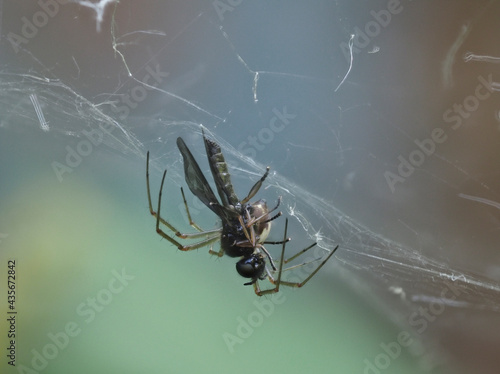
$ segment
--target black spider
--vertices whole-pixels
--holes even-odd
[[[157,213],[152,208],[149,178],[149,151],[147,155],[146,182],[149,207],[151,214],[156,217],[156,232],[183,251],[188,251],[210,245],[209,253],[220,257],[225,254],[231,257],[241,258],[236,264],[236,270],[242,276],[251,280],[244,285],[253,285],[256,294],[260,296],[265,294],[278,292],[280,285],[292,287],[301,287],[307,283],[331,257],[339,246],[336,246],[311,274],[301,282],[288,282],[281,279],[284,264],[296,258],[317,244],[315,243],[304,249],[285,261],[284,256],[286,243],[291,239],[287,237],[288,218],[285,222],[284,236],[282,241],[266,241],[271,228],[271,222],[282,214],[281,211],[270,217],[270,213],[276,210],[280,204],[281,196],[274,208],[269,210],[265,200],[258,200],[252,203],[248,203],[256,194],[269,173],[270,167],[266,168],[264,175],[257,181],[243,200],[239,200],[234,191],[227,165],[219,145],[206,137],[202,129],[203,137],[209,164],[220,200],[218,200],[195,159],[181,137],[177,138],[177,145],[183,157],[185,175],[185,179],[192,193],[196,196],[221,219],[222,224],[220,228],[207,231],[202,229],[192,220],[182,187],[181,192],[190,225],[199,232],[193,233],[181,233],[160,215],[162,193],[166,172],[164,171],[159,192]],[[264,244],[282,244],[282,249],[279,267],[276,266],[270,254],[265,248]],[[267,290],[261,290],[258,284],[258,280],[263,280],[267,277],[275,287]],[[194,244],[182,245],[175,237],[182,239],[202,239]],[[160,226],[160,222],[176,235],[170,237]],[[212,247],[216,241],[220,241],[220,251],[213,251]],[[266,257],[271,267],[267,266]],[[277,271],[277,279],[273,276]]]

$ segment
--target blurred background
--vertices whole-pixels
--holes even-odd
[[[280,372],[385,373],[497,373],[500,329],[499,174],[500,115],[499,88],[498,1],[273,1],[126,1],[0,0],[0,311],[0,347],[5,354],[15,346],[15,363],[3,353],[0,364],[4,373],[187,373],[253,373],[257,370]],[[302,290],[283,288],[279,294],[258,298],[234,269],[235,259],[210,257],[207,247],[184,254],[157,235],[148,207],[145,182],[146,152],[151,151],[151,197],[156,205],[162,170],[168,168],[162,214],[181,231],[190,232],[179,189],[186,186],[176,138],[181,135],[210,181],[200,127],[223,148],[239,198],[243,198],[268,165],[272,172],[256,198],[265,198],[271,207],[282,196],[281,210],[289,220],[287,253],[291,255],[317,240],[318,248],[304,256],[304,262],[326,255],[339,243],[340,250]],[[214,214],[188,192],[186,197],[195,221],[207,230],[220,224]],[[15,305],[7,298],[9,261],[15,261]],[[286,272],[289,280],[304,279],[316,263]],[[283,238],[284,217],[275,220],[270,240]],[[276,259],[282,247],[269,246]],[[8,311],[17,311],[12,325]]]

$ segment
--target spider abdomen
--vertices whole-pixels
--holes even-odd
[[[224,251],[224,253],[230,257],[246,257],[251,255],[254,251],[254,249],[250,242],[247,240],[243,232],[239,233],[238,232],[234,232],[234,228],[230,226],[223,227],[221,238],[221,247]],[[244,243],[248,243],[248,245],[241,245]]]

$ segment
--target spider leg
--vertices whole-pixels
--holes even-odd
[[[183,251],[187,251],[196,249],[212,244],[220,239],[220,229],[210,231],[197,233],[193,234],[185,234],[177,235],[183,238],[194,238],[205,237],[206,239],[194,244],[185,246],[180,243],[176,240],[164,232],[160,227],[160,222],[165,222],[167,227],[171,227],[172,226],[160,218],[162,192],[167,170],[165,170],[163,174],[159,195],[158,202],[158,207],[156,215],[156,229],[157,233]],[[172,231],[176,231],[175,229]],[[176,236],[178,232],[177,230]]]
[[[280,205],[282,198],[283,197],[279,196],[277,201],[277,205],[272,209],[269,212],[268,210],[268,214],[276,210],[277,210]],[[276,218],[280,215],[281,215],[281,212],[279,212],[276,216],[270,219],[270,220],[274,220]]]
[[[159,214],[153,210],[151,196],[150,188],[149,175],[149,150],[147,153],[147,161],[146,176],[147,192],[149,208],[151,215],[155,217],[155,218],[159,218],[159,221],[166,226],[172,231],[177,233],[179,231],[176,229],[170,224],[165,220],[163,218],[159,217]],[[166,170],[165,173],[166,175]]]
[[[276,271],[277,269],[272,258],[270,254],[265,247],[261,244],[258,247],[266,254],[270,262],[271,266],[273,269],[273,271]]]
[[[241,246],[250,245],[255,248],[256,247],[260,248],[267,256],[274,271],[277,269],[272,258],[270,254],[267,250],[262,243],[256,243],[257,238],[255,234],[253,223],[248,227],[250,232],[248,232],[247,228],[241,216],[238,216],[239,221],[244,233],[246,238],[246,242],[238,242],[237,244]],[[250,216],[247,209],[247,214],[250,221]]]
[[[263,223],[267,223],[272,221],[276,219],[282,215],[282,212],[281,211],[277,213],[277,214],[270,218],[265,221],[261,222]]]
[[[153,210],[152,205],[150,190],[149,173],[149,150],[147,153],[147,162],[146,175],[147,193],[148,198],[149,208],[151,215],[156,216],[156,214]]]
[[[288,267],[284,269],[283,268],[283,272],[291,270],[302,267],[303,266],[307,265],[314,262],[322,260],[322,258],[318,258],[308,261],[306,261],[302,263]],[[287,260],[285,258],[285,264]]]
[[[316,242],[302,250],[293,256],[286,260],[284,258],[285,247],[287,240],[286,236],[287,232],[288,218],[285,222],[285,231],[284,235],[282,251],[280,261],[280,266],[277,279],[275,280],[270,272],[266,269],[268,276],[269,281],[275,285],[275,288],[267,290],[260,290],[258,285],[254,284],[254,289],[256,294],[260,296],[265,294],[278,292],[280,285],[295,288],[299,288],[304,286],[326,263],[333,255],[339,247],[338,244],[320,264],[307,278],[300,282],[292,282],[281,280],[282,272],[296,268],[317,260],[308,261],[301,264],[289,267],[290,268],[283,269],[283,264],[291,261],[307,251],[316,245]]]
[[[215,236],[219,234],[221,230],[219,229],[204,231],[197,225],[193,222],[195,226],[191,225],[199,231],[201,231],[197,233],[193,233],[185,234],[180,232],[172,225],[167,221],[161,217],[158,210],[158,213],[153,210],[152,205],[150,189],[149,174],[149,152],[147,152],[147,163],[146,174],[147,190],[149,209],[151,214],[164,225],[170,229],[178,237],[184,239],[192,239],[205,238],[208,236]],[[185,207],[186,207],[189,220],[191,221],[190,214],[187,205],[186,200],[184,199]],[[165,170],[162,181],[160,193],[160,199],[163,187],[163,182],[166,174]],[[181,193],[184,195],[181,187]],[[172,243],[177,246],[179,244]]]
[[[303,286],[318,272],[333,255],[335,252],[339,247],[338,244],[330,253],[321,263],[306,279],[301,282],[293,282],[281,281],[281,285],[282,284],[289,287],[299,288]],[[293,266],[289,268],[281,270],[280,268],[280,271],[284,271],[289,270],[293,268],[299,267],[309,263],[313,261],[309,261],[299,265]],[[293,257],[285,261],[286,262],[291,260],[292,259],[297,257],[299,255],[294,255]],[[300,252],[298,253],[300,254],[305,252],[304,250]],[[306,249],[313,247],[311,246]],[[317,260],[312,260],[315,261]]]
[[[264,241],[263,244],[269,244],[274,245],[283,244],[284,241]],[[291,240],[291,238],[286,238],[285,242],[287,242]],[[289,260],[285,260],[285,264],[288,261],[290,261],[290,258]]]
[[[212,255],[214,255],[218,257],[222,257],[224,254],[224,250],[221,246],[219,251],[216,251],[212,250],[212,247],[210,248],[209,253]]]
[[[246,226],[249,227],[260,221],[263,221],[259,223],[263,224],[270,222],[274,220],[282,215],[281,211],[272,217],[265,220],[262,219],[270,214],[269,213],[273,212],[274,211],[279,207],[281,199],[281,195],[278,199],[278,202],[276,206],[272,209],[266,212],[265,213],[258,217],[251,217],[250,213],[249,212],[247,208],[246,211],[246,215],[247,221]],[[242,225],[243,227],[243,223],[241,223]]]
[[[238,218],[240,225],[243,230],[245,236],[249,243],[250,243],[254,248],[256,244],[255,239],[255,232],[253,229],[253,225],[248,225],[248,226],[245,224],[241,215],[238,215]],[[250,228],[250,234],[247,229],[247,228]],[[248,211],[247,212],[247,213],[250,218]]]
[[[285,263],[287,263],[293,260],[298,257],[302,254],[306,252],[313,247],[316,246],[317,243],[316,242],[312,244],[299,252],[293,256],[289,258],[284,260]],[[334,251],[338,248],[336,248],[332,251]]]
[[[190,214],[189,207],[188,207],[184,192],[183,193],[183,189],[181,186],[181,192],[185,208],[189,222],[190,226],[191,226],[200,232],[205,231],[193,221]]]
[[[246,204],[259,190],[262,184],[267,177],[269,173],[270,169],[269,165],[266,169],[266,171],[259,181],[257,181],[253,187],[251,189],[247,197],[242,200],[241,203],[242,204]]]
[[[280,284],[284,284],[289,282],[282,282],[281,277],[284,259],[284,253],[287,240],[286,234],[287,236],[287,231],[288,219],[286,219],[285,223],[284,240],[283,238],[282,251],[280,261],[278,276],[276,282],[272,277],[268,271],[268,276],[271,282],[275,284],[275,288],[265,290],[261,290],[258,284],[258,280],[254,284],[254,290],[257,295],[260,296],[271,293],[275,293],[279,292],[279,288]]]

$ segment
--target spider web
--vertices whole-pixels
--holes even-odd
[[[299,246],[317,240],[319,249],[312,257],[323,256],[340,243],[340,249],[326,268],[332,276],[332,295],[337,275],[399,325],[411,327],[418,338],[421,308],[440,309],[427,332],[444,346],[457,336],[495,343],[500,330],[480,323],[484,317],[498,321],[500,310],[500,271],[498,251],[500,186],[498,165],[485,160],[498,158],[497,62],[500,52],[487,45],[475,52],[473,42],[486,38],[482,23],[491,24],[486,11],[497,3],[461,4],[461,13],[450,27],[450,38],[428,57],[443,64],[428,73],[433,88],[419,81],[429,65],[416,49],[404,49],[416,71],[408,72],[398,66],[395,46],[405,45],[397,36],[405,21],[424,6],[404,2],[401,17],[397,16],[362,48],[359,38],[364,26],[373,20],[373,14],[365,11],[365,18],[346,17],[354,12],[347,2],[322,3],[328,14],[317,22],[306,37],[287,25],[291,37],[281,38],[274,24],[252,25],[262,5],[218,2],[183,7],[173,2],[158,2],[153,13],[130,1],[75,1],[46,10],[48,21],[12,33],[2,32],[3,65],[0,74],[0,130],[4,133],[49,133],[60,142],[77,144],[93,136],[97,146],[130,160],[143,159],[148,149],[158,172],[167,164],[169,184],[184,185],[181,159],[174,140],[182,135],[206,172],[200,127],[203,123],[209,136],[221,145],[232,172],[236,191],[244,191],[270,164],[272,172],[261,192],[269,202],[282,195],[284,210],[291,219],[290,231]],[[437,128],[444,128],[443,116],[456,102],[465,105],[482,81],[491,82],[482,90],[491,94],[462,119],[456,129],[445,128],[446,138],[425,155],[421,164],[401,174],[410,157]],[[75,20],[74,35],[68,43],[66,52],[55,57],[39,46],[59,33],[54,26],[56,19]],[[48,170],[62,181],[72,176],[62,158]],[[466,326],[459,327],[464,314],[488,332],[479,337]],[[270,19],[291,16],[280,8],[269,7]],[[34,3],[23,10],[34,15],[42,10]],[[203,208],[194,198],[189,203],[195,214]],[[87,58],[89,44],[103,54]],[[388,183],[387,171],[399,176],[398,183]],[[378,1],[369,8],[376,12],[387,5]],[[408,36],[412,42],[422,44],[424,36]],[[290,10],[309,10],[294,3]],[[458,354],[461,348],[451,347],[448,354]],[[435,7],[436,14],[444,13],[447,7]],[[3,30],[17,30],[4,23]],[[383,67],[391,63],[392,73]],[[407,91],[414,82],[414,92]]]

